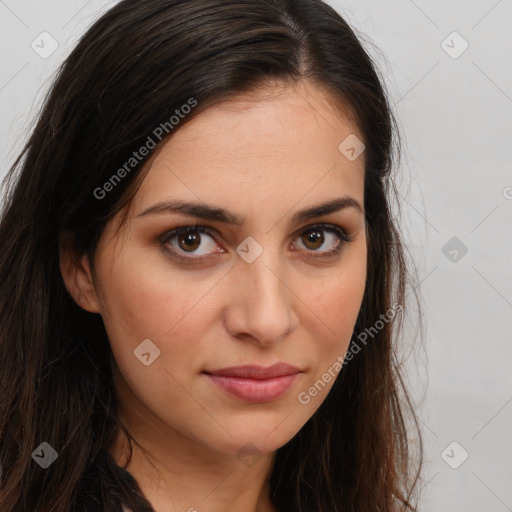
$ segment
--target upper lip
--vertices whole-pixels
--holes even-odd
[[[267,367],[256,365],[251,365],[235,366],[216,370],[206,371],[209,374],[219,376],[259,379],[261,380],[299,373],[301,370],[298,368],[289,364],[280,362]]]

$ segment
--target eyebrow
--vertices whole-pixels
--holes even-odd
[[[224,223],[239,226],[245,223],[246,218],[229,211],[222,208],[210,206],[199,202],[190,202],[179,200],[170,200],[157,203],[149,207],[136,216],[138,218],[147,215],[165,213],[176,213]],[[355,208],[359,213],[364,214],[363,209],[359,202],[355,199],[351,197],[345,196],[346,197],[335,198],[328,201],[296,212],[291,219],[291,223],[300,223],[316,217],[324,216],[333,213],[349,208]]]

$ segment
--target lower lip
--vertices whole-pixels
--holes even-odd
[[[252,403],[260,403],[269,402],[275,400],[284,394],[291,386],[295,379],[299,374],[294,374],[276,377],[262,380],[247,378],[231,377],[206,374],[214,383],[228,393],[242,400]]]

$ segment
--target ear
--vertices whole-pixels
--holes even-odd
[[[61,273],[66,289],[77,304],[83,309],[92,313],[100,313],[99,303],[93,281],[88,255],[77,255],[75,249],[71,233],[67,232],[62,232],[59,238],[59,260]]]

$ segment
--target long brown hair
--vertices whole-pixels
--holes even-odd
[[[192,98],[198,103],[175,127],[167,125],[169,136],[207,107],[272,80],[291,83],[306,78],[323,85],[350,110],[366,143],[364,204],[368,234],[368,268],[366,288],[353,336],[373,327],[394,304],[404,305],[410,271],[390,200],[397,191],[391,177],[400,150],[399,133],[378,69],[348,24],[331,7],[319,0],[122,0],[93,24],[60,68],[29,141],[7,175],[0,229],[0,507],[1,511],[114,511],[123,503],[135,512],[153,510],[130,474],[114,462],[107,452],[120,428],[130,435],[119,421],[113,374],[114,361],[101,316],[83,311],[66,292],[59,268],[59,235],[71,233],[77,254],[93,255],[105,224],[132,199],[143,176],[142,168],[156,149],[151,151],[120,178],[103,198],[95,194],[154,132]],[[418,425],[400,374],[395,348],[403,325],[403,313],[373,331],[372,338],[342,370],[323,404],[292,440],[277,450],[271,478],[271,499],[279,512],[354,512],[414,510],[413,498],[421,465],[421,441],[414,472],[411,463],[405,413]],[[31,455],[45,441],[59,454],[55,462],[43,470]]]

